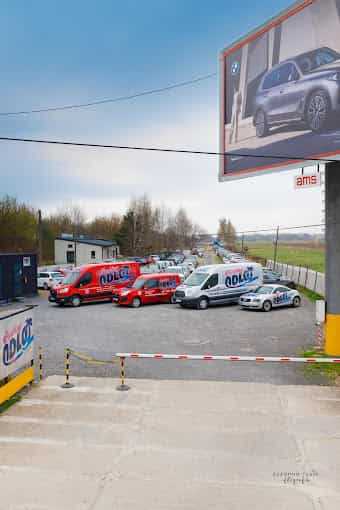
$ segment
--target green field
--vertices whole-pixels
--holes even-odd
[[[283,263],[298,266],[308,267],[313,270],[324,273],[325,271],[325,253],[322,247],[317,248],[306,244],[305,245],[301,244],[297,245],[291,244],[282,244],[278,246],[277,257],[277,261]],[[270,243],[247,243],[248,249],[248,253],[251,255],[273,260],[274,254],[274,246]]]

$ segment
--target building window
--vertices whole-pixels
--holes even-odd
[[[91,253],[91,259],[95,259],[96,258],[96,254],[95,250],[92,250]]]
[[[71,248],[72,249],[73,248],[73,244],[68,244],[68,248],[70,249]]]
[[[75,263],[75,252],[73,251],[67,251],[66,253],[66,257],[67,263],[71,264]]]

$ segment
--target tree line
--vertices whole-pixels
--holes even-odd
[[[89,221],[80,206],[68,206],[46,215],[42,214],[41,223],[39,223],[38,210],[25,203],[21,203],[14,197],[6,196],[0,199],[0,252],[11,252],[37,251],[40,243],[42,255],[40,263],[54,263],[54,239],[64,233],[92,238],[113,240],[119,244],[122,255],[142,255],[163,250],[170,250],[190,248],[195,244],[197,235],[205,233],[203,229],[189,217],[185,209],[181,207],[175,212],[163,205],[155,206],[147,196],[132,199],[125,213],[121,215],[113,212],[107,215],[99,215]]]
[[[224,243],[226,247],[232,250],[235,249],[237,239],[237,235],[236,230],[230,219],[228,220],[224,217],[220,219],[219,218],[218,237],[223,243]]]

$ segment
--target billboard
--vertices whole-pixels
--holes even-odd
[[[305,0],[296,3],[276,17],[221,52],[220,61],[221,80],[220,117],[220,164],[219,177],[221,181],[241,178],[304,166],[313,165],[313,158],[340,159],[340,0]]]
[[[22,368],[29,365],[33,357],[33,343],[34,339],[33,330],[33,307],[31,307],[0,318],[0,381]]]

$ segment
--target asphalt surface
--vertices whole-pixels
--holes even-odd
[[[61,308],[47,301],[47,293],[42,293],[34,302],[39,305],[36,311],[36,323],[37,344],[43,347],[45,373],[49,375],[62,374],[64,369],[64,350],[66,346],[103,360],[110,360],[114,352],[210,354],[287,356],[298,354],[303,346],[313,345],[316,333],[314,323],[314,305],[305,299],[299,309],[286,308],[274,310],[269,313],[243,310],[236,305],[213,307],[203,311],[182,308],[176,305],[149,305],[138,309],[118,307],[109,303],[89,304],[77,308],[67,307]],[[320,379],[306,379],[302,365],[260,364],[245,362],[154,360],[138,360],[128,359],[126,366],[126,378],[178,379],[262,382],[277,384],[321,384],[327,382]],[[89,376],[119,376],[119,365],[98,366],[89,365],[71,358],[71,374]]]

